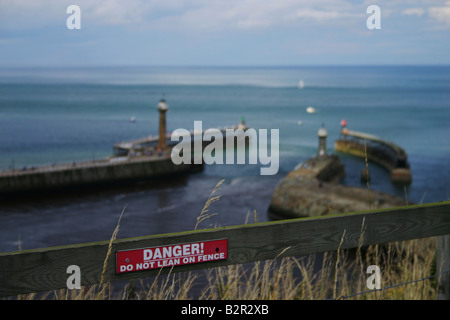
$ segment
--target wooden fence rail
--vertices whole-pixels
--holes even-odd
[[[176,266],[171,272],[179,272],[293,256],[297,256],[328,251],[336,251],[345,230],[342,246],[343,249],[358,247],[363,220],[365,229],[363,245],[368,245],[450,234],[450,201],[380,210],[269,222],[177,233],[115,240],[112,245],[111,252],[104,277],[104,282],[142,278],[157,275],[160,269],[123,273],[116,273],[116,251],[156,247],[221,239],[227,239],[227,258],[223,260]],[[0,253],[0,296],[11,296],[20,294],[66,288],[68,276],[67,267],[74,264],[80,268],[81,286],[99,284],[110,240],[99,242],[4,253]],[[165,267],[161,273],[169,272],[170,268]]]

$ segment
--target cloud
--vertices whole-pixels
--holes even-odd
[[[38,28],[50,26],[64,25],[67,18],[66,7],[72,4],[77,4],[81,9],[83,26],[132,26],[156,30],[176,30],[180,31],[199,30],[263,30],[271,27],[304,26],[311,22],[317,25],[330,26],[337,22],[348,25],[365,18],[365,11],[368,2],[356,4],[350,0],[194,0],[75,0],[0,0],[0,29],[7,30],[18,30]],[[404,8],[403,2],[393,1],[380,5],[384,18],[395,12],[405,16],[429,17],[433,22],[445,26],[450,26],[450,0],[440,5],[423,2],[411,1],[411,8]]]
[[[0,0],[0,20],[3,20],[6,26],[9,22],[16,27],[31,28],[45,26],[65,21],[66,17],[65,9],[73,3],[81,7],[82,19],[87,19],[91,25],[115,26],[132,25],[163,29],[197,29],[201,28],[228,29],[257,29],[310,20],[320,23],[348,17],[357,13],[362,10],[346,0],[233,0],[226,1],[220,0],[105,0],[56,0]]]
[[[403,14],[401,15],[412,16],[414,15],[419,16],[423,16],[425,14],[425,10],[421,8],[407,8],[409,9],[404,9],[401,13]]]
[[[347,11],[329,10],[307,9],[302,9],[304,10],[299,10],[296,14],[297,17],[301,19],[306,19],[313,20],[317,22],[328,22],[333,23],[337,20],[346,19],[350,18],[351,19],[360,18],[364,16],[364,12],[353,12]]]
[[[446,1],[446,6],[434,7],[430,7],[428,11],[428,15],[437,22],[442,25],[446,27],[450,27],[450,1],[448,1],[447,3]]]
[[[443,5],[439,6],[432,6],[425,8],[417,7],[413,7],[402,10],[401,14],[405,16],[429,17],[433,24],[443,27],[450,27],[450,1],[446,1]]]
[[[157,20],[149,22],[153,27],[171,30],[177,29],[188,30],[264,30],[269,28],[286,27],[306,26],[310,23],[317,25],[332,25],[338,21],[346,21],[351,23],[351,19],[360,19],[365,13],[365,9],[359,6],[354,5],[347,1],[343,0],[249,0],[230,1],[208,0],[197,0],[193,6],[186,6],[181,10],[173,14],[162,16]]]

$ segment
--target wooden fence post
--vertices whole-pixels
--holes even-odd
[[[446,235],[438,237],[438,258],[437,260],[438,272],[446,271],[450,271],[450,235]],[[440,278],[438,292],[438,300],[450,300],[450,272],[446,272],[441,275]]]

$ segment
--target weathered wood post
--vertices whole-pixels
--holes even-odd
[[[438,255],[437,260],[438,272],[446,271],[450,270],[450,235],[446,235],[438,237]],[[438,292],[438,300],[450,300],[450,272],[446,272],[441,275],[440,278]]]

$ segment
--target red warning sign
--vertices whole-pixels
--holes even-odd
[[[223,260],[227,259],[227,239],[222,239],[218,240],[214,240],[164,246],[120,251],[116,251],[116,273],[122,273],[155,269],[163,267],[168,267],[213,261]]]

